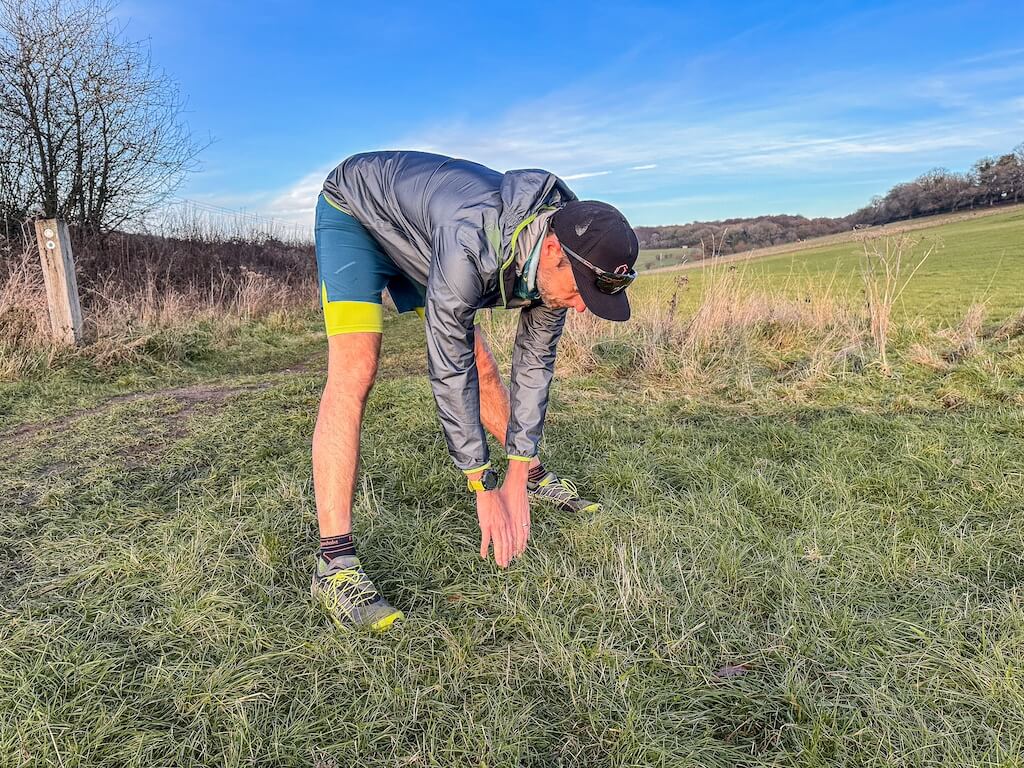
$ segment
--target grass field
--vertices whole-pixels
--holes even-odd
[[[679,265],[700,255],[699,251],[688,248],[664,248],[660,249],[641,249],[636,266],[637,270],[661,269]]]
[[[1024,214],[951,225],[939,232],[944,242],[907,292],[906,311],[928,327],[896,336],[892,375],[884,375],[864,349],[816,368],[823,337],[773,321],[719,352],[704,351],[678,366],[643,367],[618,344],[569,334],[566,364],[556,381],[544,444],[545,462],[602,499],[602,510],[579,517],[537,507],[531,547],[507,572],[479,559],[475,513],[443,445],[425,375],[422,329],[415,317],[388,320],[381,375],[367,408],[356,533],[367,569],[409,619],[384,636],[333,630],[307,595],[316,537],[308,448],[324,370],[324,343],[315,316],[256,320],[223,337],[200,325],[136,360],[103,367],[74,356],[47,376],[0,385],[0,766],[740,766],[1023,766],[1024,757],[1024,324],[978,333],[970,346],[945,332],[973,299],[989,294],[992,327],[1024,306]],[[858,259],[846,245],[742,266],[783,289],[790,274],[852,274]],[[693,308],[712,279],[690,269],[682,301]],[[649,277],[646,302],[662,301],[677,275]]]
[[[920,221],[908,233],[920,242],[918,252],[934,245],[934,251],[904,296],[903,311],[912,315],[949,320],[964,312],[971,303],[984,302],[993,315],[1001,316],[1020,309],[1024,290],[1024,205],[1008,211],[974,217],[939,217],[939,223],[932,225]],[[742,254],[724,258],[724,262],[746,273],[751,279],[776,288],[788,285],[802,289],[809,284],[821,286],[832,284],[836,290],[849,294],[861,290],[860,265],[863,247],[854,234],[842,237],[823,238],[827,244],[777,254],[771,248],[749,260]],[[679,273],[658,271],[643,278],[656,285],[671,281]],[[704,266],[683,270],[698,289]],[[792,243],[779,249],[796,248]],[[903,229],[893,224],[888,230]],[[869,237],[878,234],[869,230]]]

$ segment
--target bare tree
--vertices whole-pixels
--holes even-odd
[[[23,195],[12,207],[12,213],[35,207],[46,217],[60,216],[90,231],[116,227],[151,210],[174,192],[193,165],[199,150],[182,118],[184,103],[174,82],[151,64],[147,45],[127,39],[111,17],[113,5],[103,0],[0,0],[0,136],[14,139],[5,162],[13,193]]]
[[[1013,149],[1012,155],[1015,167],[1013,172],[1015,193],[1014,200],[1015,202],[1024,196],[1024,141]]]
[[[0,237],[10,240],[19,231],[20,223],[26,216],[28,212],[27,202],[30,198],[30,183],[25,165],[17,159],[23,156],[26,148],[24,137],[15,134],[0,125],[0,147],[5,148],[0,156],[0,227]]]

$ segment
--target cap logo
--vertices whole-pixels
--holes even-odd
[[[582,237],[587,231],[593,220],[593,217],[586,219],[582,224],[575,224],[575,231],[578,237]]]
[[[629,273],[629,268],[626,264],[622,264],[615,269],[613,273],[620,275],[624,275]]]

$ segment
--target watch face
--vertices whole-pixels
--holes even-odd
[[[489,469],[481,474],[481,481],[484,488],[489,491],[497,487],[498,481],[497,474],[493,469]]]

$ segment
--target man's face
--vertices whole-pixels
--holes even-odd
[[[555,234],[549,232],[542,243],[537,272],[537,288],[545,305],[552,308],[572,308],[582,313],[587,309],[578,291],[572,267]]]

